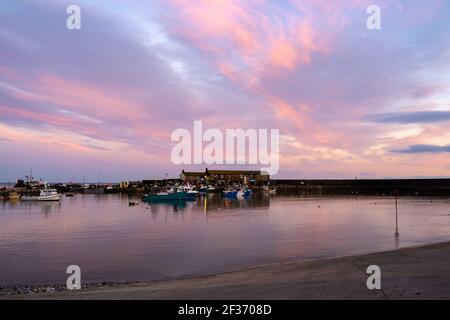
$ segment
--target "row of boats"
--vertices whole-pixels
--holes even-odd
[[[197,188],[188,184],[189,185],[173,186],[168,187],[164,190],[153,194],[146,194],[142,200],[146,202],[149,202],[165,200],[196,200],[201,195],[209,193],[218,193],[214,186],[200,187],[197,191]],[[15,192],[10,193],[6,200],[38,201],[59,201],[62,195],[55,189],[48,188],[45,184],[45,188],[39,191],[39,194],[33,195],[21,195]],[[223,197],[227,199],[231,199],[235,198],[240,199],[247,198],[252,195],[252,190],[246,186],[237,185],[221,191]],[[275,189],[264,188],[263,191],[272,194],[276,193]],[[67,194],[67,196],[73,196],[72,192]]]
[[[12,201],[16,200],[29,201],[59,201],[61,197],[61,196],[60,192],[59,194],[56,189],[47,188],[47,186],[45,186],[45,188],[39,191],[39,194],[33,195],[26,195],[20,196],[20,194],[16,192],[12,192],[4,199],[7,200]]]
[[[214,186],[202,187],[197,190],[195,187],[188,185],[182,185],[180,186],[173,186],[169,187],[165,190],[154,194],[147,194],[143,197],[143,201],[147,202],[151,202],[165,200],[196,200],[198,196],[203,195],[207,193],[216,193]],[[235,198],[246,198],[252,196],[252,190],[246,186],[240,186],[232,188],[221,191],[224,198],[232,199]]]

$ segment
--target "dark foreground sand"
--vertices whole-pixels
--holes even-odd
[[[67,291],[1,297],[8,299],[432,299],[450,299],[450,243],[439,244],[378,253],[306,262],[295,262],[266,265],[243,270],[184,279],[159,281],[118,286],[85,289],[78,291]],[[367,290],[366,281],[368,276],[365,272],[367,267],[372,264],[379,265],[381,269],[381,290]]]

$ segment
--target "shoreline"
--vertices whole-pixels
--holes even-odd
[[[44,286],[35,292],[28,290],[24,293],[0,295],[0,299],[45,299],[177,299],[196,300],[235,299],[239,300],[260,299],[418,299],[450,299],[450,242],[444,242],[372,253],[304,261],[297,261],[267,264],[223,272],[164,280],[158,280],[147,282],[104,282],[97,284],[83,284],[83,290],[70,291],[62,287],[57,290]],[[381,269],[381,290],[368,290],[366,286],[368,276],[365,269],[370,265],[378,265]]]

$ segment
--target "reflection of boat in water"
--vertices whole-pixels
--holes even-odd
[[[205,195],[207,192],[207,188],[203,186],[202,185],[199,189],[199,195]]]
[[[179,209],[177,208],[183,209],[187,207],[187,201],[185,200],[174,200],[160,199],[156,199],[148,202],[152,205],[150,206],[157,206],[161,205],[168,206],[173,206],[174,208],[175,209]]]
[[[246,188],[239,190],[237,193],[237,197],[239,198],[243,198],[250,197],[252,194],[252,190],[248,188]]]
[[[143,201],[146,202],[168,201],[175,201],[186,200],[187,193],[183,191],[179,191],[181,192],[162,192],[155,194],[148,194],[144,196]]]
[[[223,197],[226,198],[236,198],[238,193],[238,191],[234,190],[224,190],[223,193]]]
[[[37,196],[22,196],[21,200],[26,201],[59,201],[62,195],[58,193],[56,189],[47,189],[47,187],[44,188],[46,189],[40,190],[40,194]]]
[[[56,212],[61,209],[61,202],[59,201],[23,201],[21,205],[27,208],[39,208],[41,211],[45,216],[47,218],[51,215],[49,214]]]
[[[259,208],[268,208],[270,204],[271,197],[265,196],[261,194],[252,192],[251,196],[243,197],[226,197],[222,196],[212,197],[206,197],[202,199],[203,201],[199,202],[195,208],[204,212],[212,212],[216,211],[217,213],[221,212],[221,209],[235,209],[244,208],[248,209]]]

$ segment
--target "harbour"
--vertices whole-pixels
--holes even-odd
[[[175,201],[150,203],[142,202],[140,195],[120,194],[75,194],[55,202],[19,201],[0,202],[0,286],[10,286],[26,284],[61,284],[66,280],[65,268],[71,264],[77,264],[83,269],[83,282],[124,281],[149,281],[193,276],[270,263],[313,260],[395,249],[441,242],[450,241],[450,200],[444,197],[402,197],[398,199],[399,215],[399,235],[395,234],[395,197],[351,196],[331,196],[323,197],[274,195],[256,192],[250,197],[242,199],[228,199],[217,193],[206,194],[193,201]],[[135,201],[137,205],[129,206],[130,201]]]
[[[262,1],[184,0],[154,1],[43,1],[0,1],[0,300],[31,299],[233,299],[226,313],[203,301],[146,304],[144,314],[162,311],[164,318],[171,316],[280,318],[279,310],[288,310],[299,316],[306,310],[298,303],[250,302],[251,306],[270,306],[241,313],[242,300],[267,299],[450,299],[450,110],[449,59],[450,1],[335,1],[313,0]],[[119,316],[114,302],[111,308],[101,307]],[[126,318],[136,309],[125,305]],[[314,314],[331,309],[313,307]],[[346,317],[352,311],[344,305]]]
[[[71,197],[74,193],[93,194],[127,194],[143,196],[185,190],[191,192],[191,196],[208,193],[219,193],[234,197],[240,190],[250,192],[259,192],[282,195],[311,196],[391,196],[395,194],[399,196],[434,197],[450,197],[450,179],[446,178],[374,179],[332,179],[325,180],[311,179],[273,179],[265,171],[239,170],[210,170],[206,167],[205,171],[189,172],[182,170],[178,177],[161,179],[144,179],[132,181],[123,181],[116,183],[95,182],[88,183],[84,182],[48,183],[42,179],[34,180],[32,176],[28,175],[23,179],[17,178],[16,182],[0,184],[0,200],[18,200],[22,197],[38,196],[41,190],[50,188],[59,193]]]

